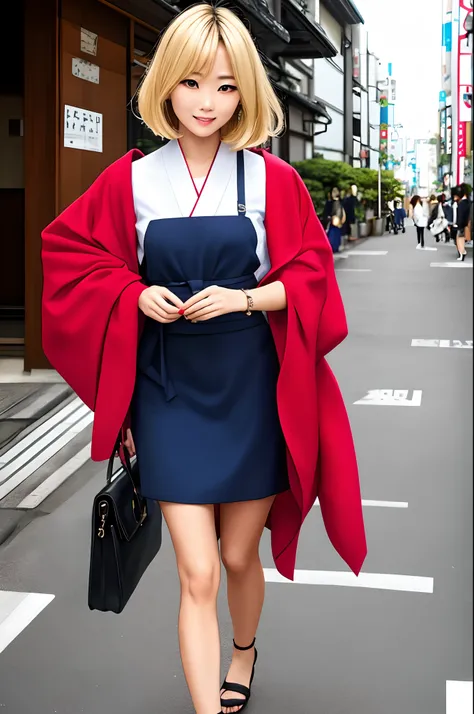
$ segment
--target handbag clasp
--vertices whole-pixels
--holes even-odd
[[[98,537],[102,539],[105,537],[105,524],[108,513],[108,505],[106,501],[99,502],[99,507],[100,525],[98,531]]]

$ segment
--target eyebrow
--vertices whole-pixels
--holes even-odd
[[[235,80],[234,76],[230,75],[219,75],[217,78],[220,80]],[[197,76],[201,77],[203,76],[202,73],[198,72],[196,72],[192,73]]]

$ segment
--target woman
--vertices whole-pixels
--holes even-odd
[[[397,234],[400,229],[405,234],[405,226],[406,212],[400,200],[395,200],[394,205],[395,206],[394,215],[395,233]]]
[[[466,240],[466,236],[469,236],[470,208],[471,207],[468,190],[464,184],[456,187],[453,192],[454,206],[453,228],[455,232],[455,241],[458,253],[457,261],[463,262],[467,254],[465,246]]]
[[[326,203],[324,214],[324,220],[328,237],[333,253],[337,253],[340,249],[342,238],[342,230],[346,220],[346,214],[342,203],[340,199],[340,193],[338,188],[334,187],[331,192],[331,196]]]
[[[413,219],[417,233],[417,249],[424,249],[424,230],[427,225],[427,218],[424,211],[421,198],[419,195],[414,195],[410,201],[412,208]]]
[[[430,231],[435,238],[436,242],[440,242],[440,237],[443,236],[444,242],[447,242],[449,234],[448,229],[448,220],[444,209],[445,203],[445,193],[438,196],[436,204],[432,209],[428,223],[428,227]]]
[[[265,525],[271,529],[273,555],[278,572],[293,580],[299,531],[318,495],[331,543],[358,574],[366,552],[358,475],[350,428],[340,393],[324,356],[348,334],[329,245],[305,186],[292,167],[257,147],[282,129],[282,112],[246,26],[229,10],[200,3],[177,16],[163,34],[139,94],[140,115],[154,133],[170,141],[148,157],[134,150],[104,171],[91,188],[43,232],[43,344],[50,361],[95,413],[91,456],[98,461],[109,457],[120,429],[131,454],[137,453],[143,495],[159,502],[175,551],[180,582],[179,643],[185,676],[197,714],[240,712],[247,705],[256,662],[255,637],[264,599],[264,577],[258,545]],[[227,572],[227,588],[235,645],[225,684],[219,687],[220,650],[216,603],[220,577],[220,557]]]

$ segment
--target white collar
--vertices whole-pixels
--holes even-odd
[[[221,142],[213,165],[204,188],[192,216],[204,216],[215,215],[228,187],[230,181],[236,170],[236,152],[231,150],[227,144]],[[161,149],[164,167],[169,179],[171,188],[182,216],[188,218],[197,200],[196,191],[180,147],[177,140],[172,140]]]

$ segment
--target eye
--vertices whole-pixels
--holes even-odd
[[[227,85],[222,85],[219,90],[219,91],[224,90],[224,93],[229,93],[235,91],[237,91],[237,87],[233,85]]]
[[[189,87],[189,88],[193,88],[198,87],[198,85],[196,81],[191,79],[187,79],[185,80],[184,80],[180,83],[182,84]]]

